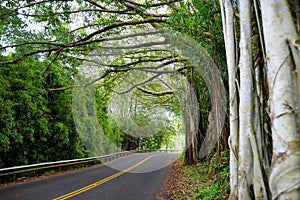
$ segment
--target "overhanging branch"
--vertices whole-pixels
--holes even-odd
[[[159,73],[146,80],[142,82],[136,84],[131,87],[127,90],[123,91],[119,92],[121,91],[117,91],[113,90],[115,93],[119,94],[123,94],[127,93],[131,91],[135,88],[139,86],[141,86],[145,84],[150,82],[161,75],[163,73]]]
[[[125,26],[129,26],[143,24],[157,22],[166,23],[166,19],[151,18],[147,18],[147,19],[140,20],[136,20],[120,22],[116,22],[104,27],[103,28],[92,33],[83,38],[76,42],[76,43],[86,41],[97,35],[109,30],[120,27]]]
[[[137,89],[138,89],[143,92],[147,94],[150,94],[154,96],[162,96],[169,95],[174,93],[174,91],[171,91],[173,90],[159,92],[148,90],[144,88],[138,86]]]

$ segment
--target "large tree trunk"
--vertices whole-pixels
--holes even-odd
[[[186,150],[185,152],[184,163],[188,165],[192,165],[197,163],[198,157],[198,143],[197,139],[199,120],[199,107],[197,97],[194,88],[193,80],[184,80],[182,91],[183,98],[182,113],[185,130],[185,146]]]
[[[299,98],[300,100],[299,84],[300,66],[299,37],[297,34],[296,27],[287,1],[279,0],[261,0],[262,18],[263,22],[268,70],[269,96],[271,122],[272,127],[273,147],[273,154],[269,180],[270,187],[273,199],[300,199],[300,119]]]
[[[238,171],[238,195],[239,199],[250,200],[254,198],[253,192],[250,188],[252,181],[253,177],[251,176],[253,173],[253,155],[251,150],[251,146],[250,142],[249,137],[253,128],[253,95],[253,86],[251,69],[252,67],[252,49],[251,36],[252,34],[251,27],[250,6],[249,1],[240,1],[240,30],[241,34],[240,43],[240,49],[241,53],[239,66],[240,70],[240,95],[239,118],[240,122],[239,127],[239,148]]]
[[[230,195],[230,199],[237,199],[238,193],[237,189],[238,175],[238,162],[237,164],[238,156],[238,123],[237,94],[237,89],[235,84],[237,67],[236,64],[235,43],[235,39],[233,17],[233,8],[230,0],[220,0],[221,10],[223,25],[224,39],[226,51],[226,58],[228,71],[229,87],[229,106],[230,112],[229,116],[230,126],[230,135],[228,140],[230,149],[230,182],[231,188]]]
[[[231,188],[230,199],[269,199],[272,195],[272,199],[300,199],[300,76],[300,41],[296,26],[299,22],[299,13],[295,13],[299,8],[299,0],[294,0],[294,17],[289,9],[288,0],[260,0],[259,6],[255,0],[254,5],[259,38],[253,37],[251,24],[255,24],[251,19],[251,1],[244,0],[238,2],[240,10],[239,14],[240,18],[240,92],[240,105],[237,111],[235,83],[235,62],[236,55],[234,49],[233,13],[231,1],[227,0],[220,0],[221,4],[229,79],[230,99],[230,136],[229,140],[230,148],[230,182]],[[273,146],[273,155],[270,171],[268,151],[266,147],[270,148],[270,142],[266,140],[269,127],[263,127],[266,122],[266,114],[263,86],[265,72],[268,78],[268,90]],[[253,68],[253,55],[258,59],[260,51],[267,63],[267,70],[265,71],[257,67],[264,65],[256,63]],[[262,49],[253,53],[252,40],[256,42],[254,47]],[[263,34],[260,30],[260,19],[261,10]],[[269,169],[269,180],[265,179],[267,171]],[[271,194],[266,184],[268,180]]]
[[[239,117],[240,121],[239,130],[239,155],[238,166],[239,164],[238,173],[238,193],[239,199],[268,199],[266,188],[263,178],[262,171],[263,173],[262,166],[260,157],[261,153],[258,148],[261,144],[258,145],[257,139],[260,139],[260,123],[258,123],[260,115],[256,108],[257,104],[254,104],[254,85],[253,81],[255,78],[255,72],[253,67],[252,36],[251,6],[250,1],[243,0],[245,1],[240,1],[240,36],[240,61],[239,65],[240,69],[240,96]]]

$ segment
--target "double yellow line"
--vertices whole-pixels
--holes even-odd
[[[91,184],[79,189],[72,192],[66,194],[62,196],[54,198],[53,200],[63,200],[68,199],[79,194],[91,189],[98,186],[115,178],[120,176],[129,171],[135,168],[148,160],[153,157],[153,155],[146,158],[132,166],[115,174],[112,175],[101,180]]]

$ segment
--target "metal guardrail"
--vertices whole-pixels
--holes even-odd
[[[159,150],[136,150],[119,152],[111,154],[86,158],[67,160],[66,160],[51,162],[41,163],[28,165],[18,166],[6,168],[0,168],[0,177],[8,175],[15,175],[21,173],[39,170],[44,169],[48,169],[58,167],[68,166],[85,163],[96,161],[98,160],[102,162],[106,162],[113,159],[131,154],[136,153],[158,152],[179,152],[179,150],[163,150],[157,149]]]

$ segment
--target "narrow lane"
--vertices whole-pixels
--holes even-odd
[[[174,157],[178,155],[177,153],[147,153],[143,154],[136,154],[120,158],[101,166],[85,169],[51,177],[13,186],[0,188],[0,200],[41,200],[52,199],[56,200],[75,199],[88,199],[93,200],[97,199],[104,200],[154,200],[162,185],[166,175],[168,165]]]

